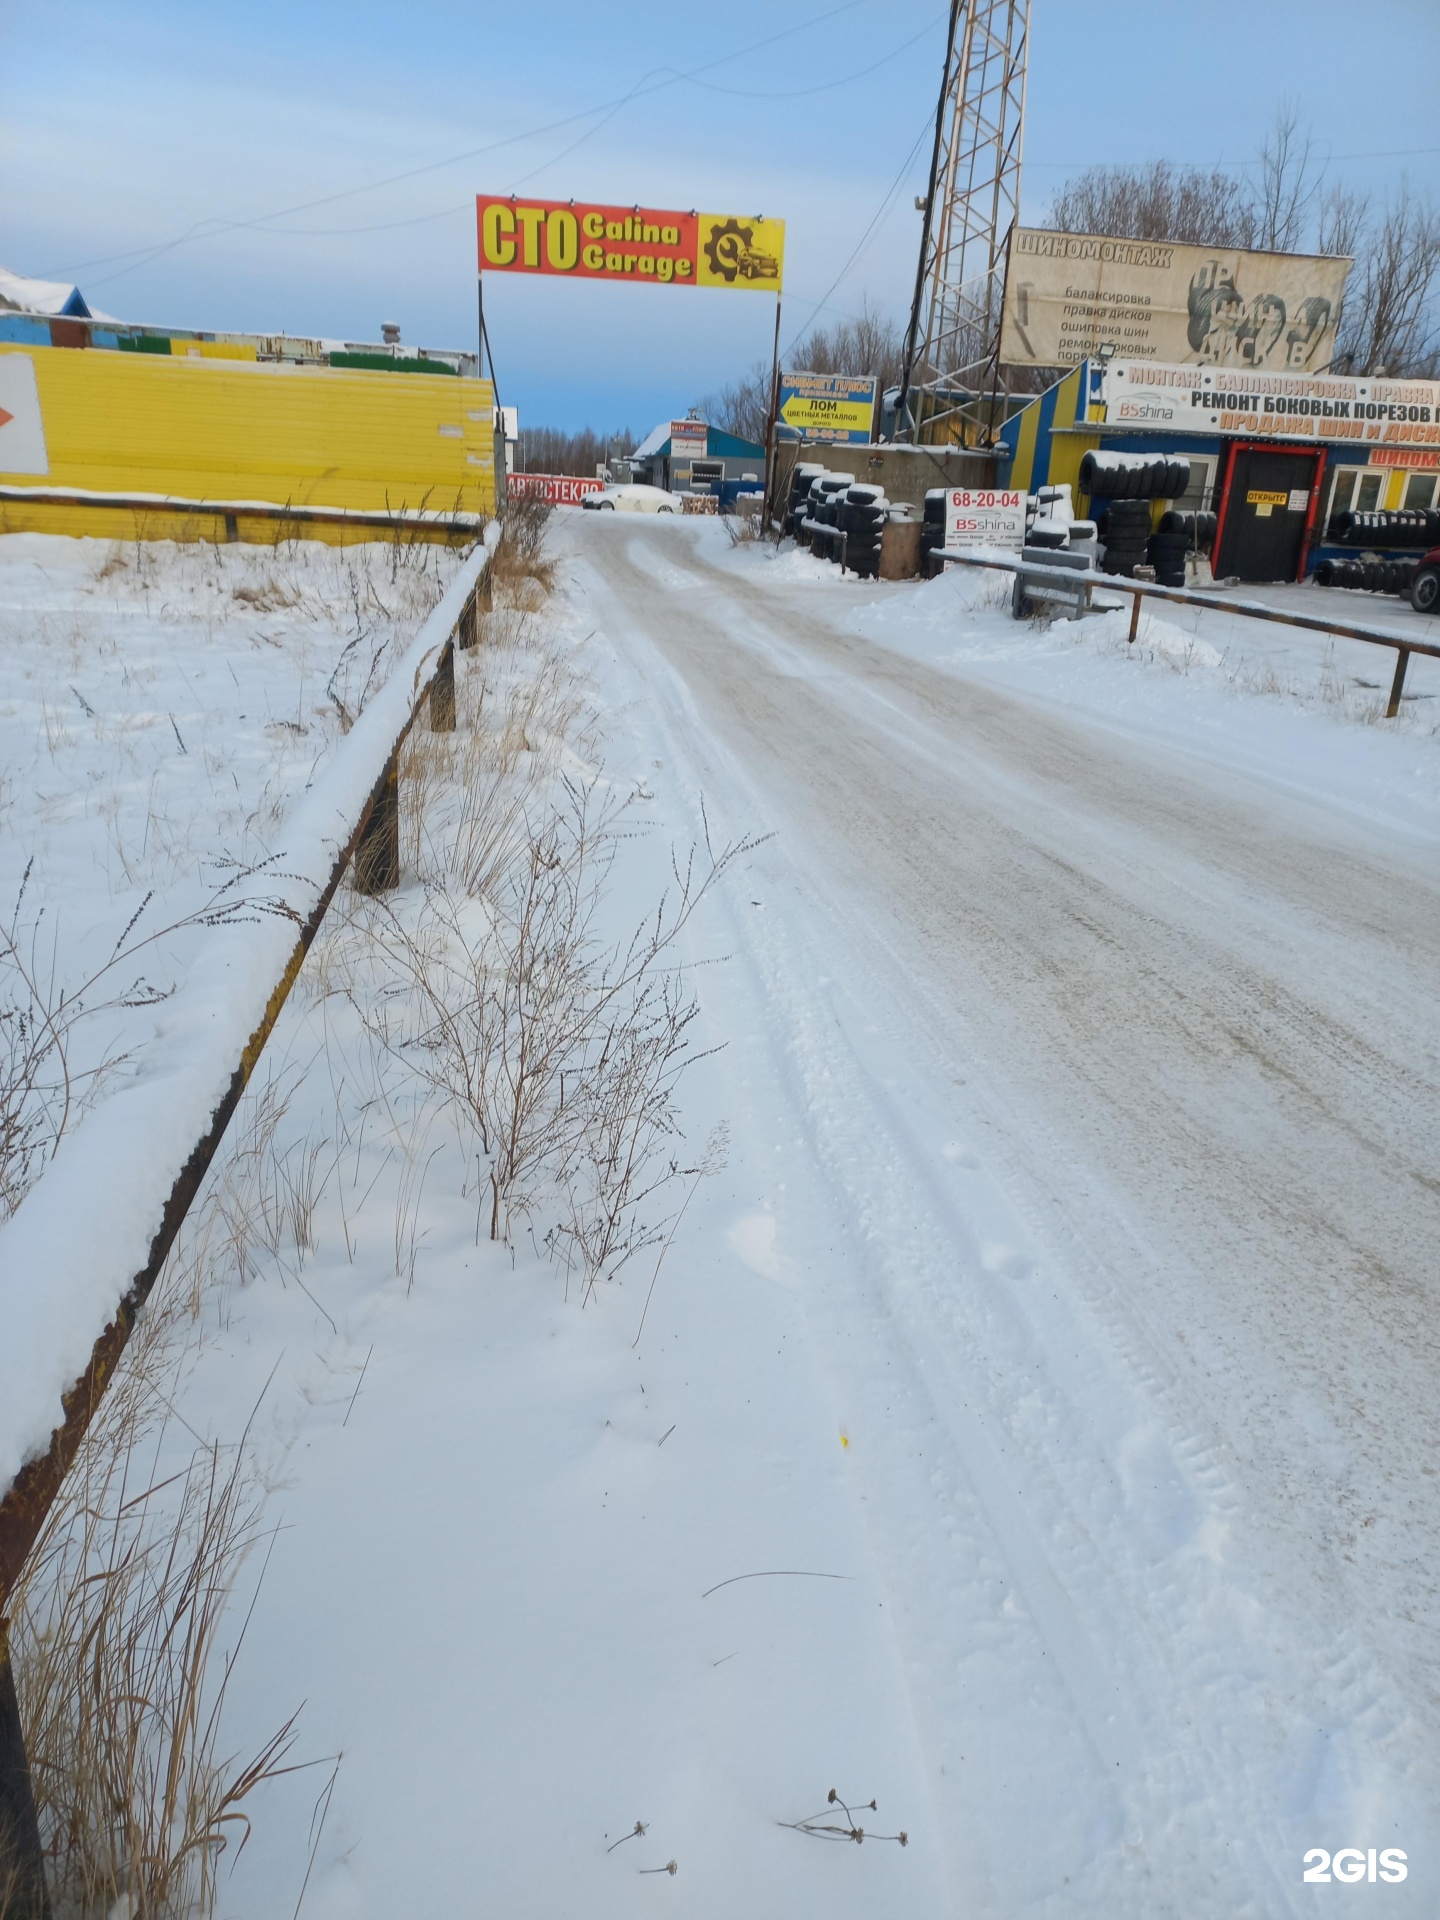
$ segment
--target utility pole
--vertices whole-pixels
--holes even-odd
[[[896,420],[897,439],[934,443],[993,439],[999,384],[1000,324],[1009,241],[1018,216],[1028,43],[1029,0],[953,0],[916,278]]]

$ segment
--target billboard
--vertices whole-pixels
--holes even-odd
[[[872,377],[781,371],[779,394],[779,420],[803,441],[868,445],[872,438],[877,381]]]
[[[945,497],[945,545],[957,549],[997,548],[1019,550],[1024,542],[1027,496],[1023,491],[987,489],[951,488]]]
[[[784,226],[783,220],[570,201],[551,201],[480,195],[477,199],[478,270],[650,284],[781,292],[783,278]]]
[[[706,457],[708,446],[708,426],[706,422],[688,418],[670,421],[670,456],[673,461]]]
[[[1106,428],[1237,436],[1246,438],[1357,444],[1366,447],[1419,448],[1440,447],[1440,381],[1275,373],[1116,361],[1105,370],[1103,385]]]
[[[1335,334],[1350,261],[1344,258],[1228,250],[1016,227],[1012,235],[1003,311],[1000,359],[1009,366],[1069,366],[1111,347],[1118,359],[1316,372],[1328,366],[1335,353]]]

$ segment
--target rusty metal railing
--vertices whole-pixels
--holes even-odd
[[[399,753],[424,705],[432,729],[449,732],[455,725],[454,648],[468,649],[478,640],[478,614],[490,605],[489,551],[483,547],[469,558],[395,671],[412,682],[397,724],[383,736],[383,751],[371,740],[358,743],[378,770],[353,825],[296,921],[297,932],[287,960],[199,1138],[163,1193],[164,1169],[157,1183],[157,1224],[146,1259],[120,1295],[113,1318],[95,1340],[85,1369],[62,1397],[60,1422],[52,1431],[48,1449],[28,1459],[0,1499],[0,1907],[7,1920],[50,1920],[38,1823],[10,1659],[6,1610],[10,1597],[171,1248],[240,1101],[347,868],[353,864],[355,885],[374,893],[399,885],[400,863],[397,778]],[[345,786],[353,784],[355,769],[347,766]]]
[[[1440,659],[1440,644],[1411,638],[1321,616],[1272,607],[1259,602],[1235,600],[1201,590],[1171,588],[1092,570],[1075,570],[1005,557],[986,557],[944,548],[936,552],[947,564],[1007,572],[1070,590],[1085,587],[1132,595],[1129,641],[1137,640],[1141,598],[1154,598],[1214,611],[1315,631],[1395,649],[1398,656],[1385,717],[1397,716],[1411,653]]]

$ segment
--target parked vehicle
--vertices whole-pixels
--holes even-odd
[[[1421,558],[1410,581],[1409,596],[1412,607],[1417,611],[1431,614],[1440,613],[1440,547],[1434,547]]]
[[[677,514],[681,510],[675,496],[663,489],[644,483],[609,484],[602,490],[587,494],[581,502],[583,509]]]

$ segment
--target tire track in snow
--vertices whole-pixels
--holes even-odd
[[[937,729],[934,713],[927,712],[917,721],[905,708],[914,702],[916,682],[927,682],[926,694],[934,691],[934,683],[941,682],[937,704],[942,710],[942,718],[955,730],[968,718],[973,724],[974,715],[961,710],[976,704],[982,708],[1010,708],[1005,718],[1014,738],[1022,737],[1018,721],[1032,717],[1013,711],[1019,705],[983,691],[973,703],[970,698],[974,690],[967,686],[954,687],[944,684],[944,678],[882,654],[878,668],[869,661],[877,650],[862,647],[846,637],[820,627],[808,609],[791,623],[777,618],[772,605],[767,612],[771,631],[747,631],[744,620],[732,618],[724,630],[700,613],[691,595],[677,603],[675,596],[656,594],[653,587],[612,548],[604,551],[592,544],[589,553],[620,595],[627,614],[638,614],[685,679],[704,697],[679,721],[683,731],[714,729],[727,732],[740,758],[749,760],[753,793],[783,791],[791,817],[801,820],[813,839],[819,839],[826,850],[832,850],[847,828],[855,832],[854,805],[847,807],[847,792],[862,791],[870,805],[860,813],[875,813],[879,800],[894,804],[895,747],[902,746],[907,760],[930,759],[931,793],[910,805],[904,817],[912,826],[928,805],[933,812],[936,781],[940,779],[933,762],[945,763],[944,741],[934,739]],[[931,961],[929,972],[943,981],[946,941],[955,941],[973,958],[982,935],[989,932],[992,950],[986,964],[1009,963],[1013,972],[1015,955],[1025,949],[1026,916],[1040,924],[1047,891],[1060,897],[1062,921],[1067,922],[1071,940],[1109,946],[1123,953],[1136,952],[1145,962],[1150,976],[1148,982],[1141,971],[1140,984],[1160,1005],[1134,1013],[1134,1024],[1143,1031],[1147,1016],[1158,1023],[1156,1030],[1162,1033],[1177,1026],[1173,1009],[1177,1001],[1176,986],[1198,981],[1209,987],[1217,976],[1225,980],[1228,1017],[1233,1025],[1229,1045],[1236,1046],[1235,1032],[1250,1040],[1258,1011],[1271,1004],[1289,1050],[1303,1052],[1306,1034],[1317,1027],[1328,1032],[1322,1011],[1318,1023],[1314,1006],[1286,995],[1271,978],[1255,967],[1227,970],[1223,940],[1197,941],[1195,928],[1175,927],[1173,894],[1184,894],[1187,886],[1204,906],[1207,877],[1203,869],[1184,875],[1184,884],[1162,892],[1162,904],[1171,909],[1171,918],[1129,898],[1124,887],[1107,884],[1109,877],[1096,871],[1097,863],[1103,868],[1107,858],[1113,864],[1116,855],[1105,847],[1105,831],[1096,832],[1092,820],[1084,821],[1090,840],[1081,832],[1082,851],[1090,857],[1082,864],[1056,856],[1054,849],[1035,844],[1037,836],[1033,822],[1028,837],[1000,816],[993,803],[983,823],[989,836],[999,841],[1005,855],[1012,860],[1029,884],[1029,893],[1017,901],[999,901],[1002,911],[996,915],[993,888],[986,898],[986,912],[940,920],[939,925],[906,925],[904,916],[895,912],[894,885],[877,913],[873,899],[860,900],[852,890],[851,901],[858,911],[853,934],[884,962],[888,937],[888,956],[894,985],[894,970],[914,972],[916,934],[930,942],[931,953],[920,956]],[[1047,1554],[1057,1551],[1054,1541],[1026,1535],[1018,1545],[1009,1540],[1003,1549],[1018,1566],[1016,1571],[1029,1567],[1028,1587],[1033,1609],[1053,1632],[1057,1616],[1062,1618],[1077,1592],[1095,1617],[1101,1589],[1107,1585],[1102,1570],[1097,1570],[1095,1546],[1069,1546],[1071,1579],[1051,1569]],[[1167,1345],[1162,1332],[1147,1324],[1145,1310],[1131,1298],[1121,1300],[1113,1280],[1103,1283],[1110,1296],[1101,1317],[1123,1336],[1118,1342],[1122,1353],[1128,1349],[1140,1379],[1137,1384],[1142,1392],[1155,1381],[1159,1392],[1170,1400],[1176,1399],[1177,1382],[1184,1371],[1169,1358],[1161,1359]],[[903,1127],[897,1135],[895,1114],[883,1114],[884,1102],[880,1101],[881,1127],[857,1147],[853,1142],[847,1150],[833,1138],[825,1147],[832,1169],[841,1168],[849,1179],[869,1171],[871,1178],[866,1204],[875,1206],[876,1188],[885,1184],[876,1169],[885,1159],[884,1135],[894,1158],[887,1170],[897,1189],[913,1189],[915,1168],[924,1157],[912,1143],[906,1148]],[[1185,1484],[1187,1478],[1190,1491],[1209,1506],[1211,1520],[1224,1524],[1227,1508],[1235,1503],[1228,1476],[1202,1438],[1207,1423],[1202,1419],[1187,1423],[1182,1419],[1170,1454]],[[1107,1745],[1107,1728],[1104,1724],[1103,1701],[1110,1677],[1102,1660],[1095,1656],[1093,1645],[1084,1658],[1071,1651],[1071,1691],[1098,1739],[1091,1746]],[[1060,1018],[1079,1024],[1083,1033],[1085,1008],[1076,1004],[1074,993],[1067,985],[1084,969],[1067,965],[1064,951],[1058,956],[1049,953],[1027,956],[1046,990],[1054,997]],[[1072,1214],[1071,1230],[1092,1243],[1088,1250],[1093,1265],[1103,1274],[1106,1254],[1116,1252],[1116,1242],[1129,1237],[1131,1246],[1118,1245],[1118,1251],[1134,1265],[1137,1244],[1152,1261],[1158,1257],[1145,1246],[1146,1231],[1137,1231],[1135,1222],[1122,1220],[1119,1236],[1112,1234],[1110,1246],[1096,1231],[1095,1208]],[[1164,1790],[1151,1793],[1151,1812],[1168,1804],[1174,1806],[1198,1803],[1208,1789],[1213,1789],[1217,1763],[1237,1756],[1225,1754],[1223,1736],[1218,1747],[1202,1738],[1201,1751],[1209,1750],[1209,1760],[1188,1783],[1173,1775],[1164,1781]],[[848,769],[848,779],[835,779],[833,766],[827,770],[807,748],[807,708],[816,709],[818,693],[824,720],[831,725],[839,742],[853,751],[856,763]],[[1182,991],[1177,997],[1193,1027],[1180,1033],[1183,1052],[1191,1056],[1206,1043],[1222,1055],[1226,1028],[1201,1006],[1198,990],[1187,995]],[[961,1473],[977,1473],[975,1455],[991,1451],[986,1478],[992,1502],[998,1504],[1006,1521],[1005,1507],[1013,1503],[1007,1493],[1004,1474],[997,1477],[991,1446],[983,1423],[978,1438],[972,1433],[962,1433],[953,1454]],[[936,1331],[932,1302],[923,1314],[912,1312],[912,1320],[920,1332],[920,1350],[913,1343],[906,1364],[933,1379],[941,1370],[941,1355],[948,1362],[955,1349],[955,1328],[944,1329],[950,1341],[924,1351],[926,1337]],[[1360,1071],[1372,1073],[1385,1063],[1385,1048],[1356,1051],[1360,1036],[1342,1031],[1330,1033],[1325,1043],[1346,1073],[1355,1074],[1357,1058],[1362,1062]],[[1072,1074],[1071,1091],[1094,1100],[1100,1108],[1114,1105],[1115,1090],[1103,1073],[1097,1073],[1095,1060],[1082,1057]],[[912,859],[900,890],[913,898],[922,897],[927,878],[944,871],[945,848],[927,842],[918,858]],[[1128,1597],[1111,1592],[1099,1608],[1102,1639],[1107,1618],[1112,1635],[1122,1621],[1144,1624],[1145,1608],[1137,1604],[1133,1567]],[[1248,1903],[1245,1886],[1252,1900],[1257,1886],[1265,1881],[1264,1857],[1275,1858],[1273,1844],[1261,1845],[1251,1825],[1251,1835],[1256,1844],[1238,1849],[1248,1855],[1246,1877],[1231,1889],[1236,1899]],[[1376,912],[1374,898],[1366,900],[1362,888],[1350,890],[1344,911],[1349,912],[1352,934],[1374,938],[1384,919]],[[1363,1677],[1366,1668],[1373,1664],[1357,1646],[1335,1642],[1323,1659],[1338,1671],[1353,1673],[1352,1690],[1371,1684]],[[1269,1072],[1303,1089],[1307,1072],[1315,1079],[1315,1054],[1326,1049],[1311,1046],[1309,1056],[1286,1062],[1272,1039]],[[1032,813],[1038,813],[1042,826],[1047,812],[1055,813],[1055,804],[1043,790],[1036,795],[1032,768],[1027,768],[1023,780],[1010,775],[1012,811],[1016,802],[1028,802]],[[937,1020],[937,1030],[945,1034],[944,1054],[961,1061],[967,1058],[966,1045],[974,1046],[975,1035],[951,1008],[949,1020]],[[1116,809],[1115,791],[1138,788],[1149,804],[1142,770],[1122,768],[1115,780],[1104,782],[1098,812]],[[852,683],[859,673],[843,674],[835,663],[835,656],[845,658],[858,652],[866,655],[865,667],[870,678],[882,683],[877,689],[865,688],[856,696]],[[792,984],[785,1019],[777,1019],[777,1032],[805,1020],[810,982],[802,978],[798,1000]],[[1203,1114],[1188,1117],[1189,1135],[1182,1134],[1190,1150],[1199,1156],[1198,1164],[1204,1166],[1207,1147],[1213,1155],[1213,1144],[1207,1140]],[[1160,827],[1177,828],[1184,815],[1183,796],[1178,799],[1161,784],[1159,804],[1149,810],[1171,816],[1160,821]],[[1051,756],[1045,771],[1056,784],[1065,784],[1054,772],[1056,759],[1063,761],[1067,752],[1072,762],[1084,757],[1070,736],[1074,729],[1049,729],[1061,733],[1063,752]],[[945,1221],[943,1207],[938,1209],[939,1225],[931,1221],[930,1236],[943,1245],[948,1234],[953,1253],[955,1236],[963,1237],[963,1222]],[[805,643],[817,654],[823,649],[823,663],[819,671],[807,670],[795,634],[805,630],[805,621],[811,622]],[[1242,1187],[1233,1199],[1241,1211],[1265,1203],[1265,1185]],[[1293,1896],[1273,1884],[1257,1911],[1287,1911]],[[1401,1106],[1423,1096],[1431,1083],[1423,1072],[1415,1074],[1402,1090]],[[877,1117],[873,1078],[868,1091],[852,1088],[857,1108],[872,1120]],[[1254,879],[1254,898],[1246,910],[1262,916],[1266,905],[1265,885],[1269,876],[1262,873]],[[972,816],[975,810],[974,793],[966,793],[952,770],[945,799],[966,801]],[[897,1300],[905,1304],[905,1286],[892,1270],[885,1282],[892,1306]],[[838,1057],[829,1061],[824,1073],[833,1080],[843,1076],[846,1046],[842,1041]],[[716,591],[735,600],[743,597],[730,577],[716,574]],[[987,732],[981,727],[975,744],[978,754],[994,754],[994,727]],[[1208,1689],[1226,1685],[1226,1677],[1222,1672],[1207,1676],[1191,1674],[1191,1680]],[[1225,1809],[1231,1818],[1249,1822],[1244,1793]],[[953,1389],[953,1369],[944,1392],[929,1395],[934,1405],[964,1397]],[[1064,1497],[1052,1496],[1051,1506],[1073,1522],[1075,1515],[1075,1487],[1070,1488],[1071,1512],[1066,1515]],[[934,1016],[934,977],[928,983],[932,990],[928,1004],[911,979],[909,996],[912,1002],[919,999]],[[671,542],[665,550],[693,566],[694,558],[679,542]],[[1243,843],[1247,838],[1264,852],[1267,836],[1247,829],[1238,836]],[[1174,1149],[1177,1129],[1172,1125],[1160,1129],[1161,1146]],[[1022,739],[1028,757],[1036,757],[1035,727],[1030,727]],[[832,896],[845,897],[847,875],[843,873],[837,882],[830,875]],[[1085,1409],[1072,1410],[1071,1433],[1083,1432]],[[800,797],[809,802],[809,813],[795,804],[797,787],[802,787],[801,774],[811,783]],[[1147,1737],[1155,1736],[1156,1718],[1142,1714],[1139,1723]],[[885,1244],[885,1235],[871,1231],[870,1252]],[[994,766],[988,764],[983,770],[989,782],[988,793],[994,795]],[[1304,893],[1291,866],[1290,895]],[[1032,1448],[1029,1463],[1031,1469],[1044,1458],[1043,1451]],[[1158,1889],[1151,1886],[1145,1911],[1156,1911],[1153,1901]],[[770,983],[778,1001],[785,1001],[778,978]],[[814,1107],[814,1090],[800,1088],[800,1095]],[[1036,1170],[1033,1164],[1026,1168],[1023,1154],[1016,1157],[1022,1169],[1033,1177]],[[1009,982],[1019,989],[1033,984],[1021,976]],[[898,689],[889,683],[891,667],[903,684]],[[824,1047],[817,1049],[811,1034],[811,1056],[824,1057]],[[814,826],[822,817],[830,831],[828,837]],[[1260,1807],[1255,1814],[1262,1827],[1266,1824],[1266,1809]],[[750,733],[750,739],[736,746],[737,731]],[[1038,1575],[1031,1562],[1038,1553],[1043,1568]],[[1221,1154],[1219,1171],[1234,1175]],[[1179,1725],[1184,1717],[1184,1699],[1177,1701]],[[1404,949],[1406,929],[1402,928],[1395,944]],[[1187,1728],[1186,1741],[1195,1741],[1198,1729]],[[1272,1791],[1263,1798],[1273,1797],[1274,1779],[1261,1783]],[[1166,1681],[1172,1702],[1177,1700],[1173,1683]],[[896,858],[896,849],[887,846],[884,850],[889,859]],[[1310,880],[1317,876],[1319,863],[1311,863]],[[984,925],[992,916],[1001,923],[991,929]],[[1384,1688],[1375,1685],[1371,1690],[1377,1701]],[[1168,1566],[1166,1578],[1175,1581],[1176,1570]],[[1158,1683],[1153,1672],[1145,1677],[1154,1688]],[[1195,822],[1191,819],[1188,837],[1193,843]],[[1052,1150],[1058,1144],[1052,1139],[1040,1144]],[[1176,832],[1183,852],[1187,836]],[[927,1197],[927,1208],[935,1212],[933,1196]],[[1235,1847],[1237,1835],[1229,1834],[1229,1846]],[[1402,1720],[1404,1714],[1392,1711],[1391,1719]],[[1187,1396],[1193,1404],[1194,1387],[1192,1382]],[[1374,1149],[1376,1140],[1358,1143]],[[1141,1223],[1141,1228],[1153,1231],[1153,1223]],[[901,1222],[900,1244],[907,1244]],[[918,1426],[924,1428],[924,1418],[917,1413]],[[1167,936],[1171,944],[1168,951],[1161,935]],[[1094,786],[1094,766],[1087,770]],[[1230,812],[1243,812],[1243,808],[1231,805]],[[1083,1270],[1084,1257],[1073,1263]],[[967,990],[975,986],[973,979],[965,982]],[[1012,1523],[1023,1527],[1028,1523],[1022,1519]],[[1165,1036],[1175,1045],[1173,1031]],[[1391,1130],[1382,1124],[1381,1136]],[[1241,1904],[1227,1910],[1243,1911]],[[793,762],[801,762],[798,775]],[[1002,767],[1001,788],[1006,784]],[[827,1106],[833,1116],[834,1101]],[[1383,990],[1375,998],[1385,1000]],[[1320,1111],[1329,1112],[1322,1101]],[[899,930],[890,922],[898,919]],[[1031,1492],[1031,1503],[1039,1506]],[[1047,1571],[1055,1584],[1047,1582]],[[727,701],[733,710],[726,714]],[[830,743],[832,760],[835,742]],[[1214,1648],[1209,1649],[1213,1665]],[[1053,917],[1053,901],[1048,906]],[[1266,1840],[1274,1840],[1273,1830]],[[1086,1085],[1086,1072],[1092,1077]]]

